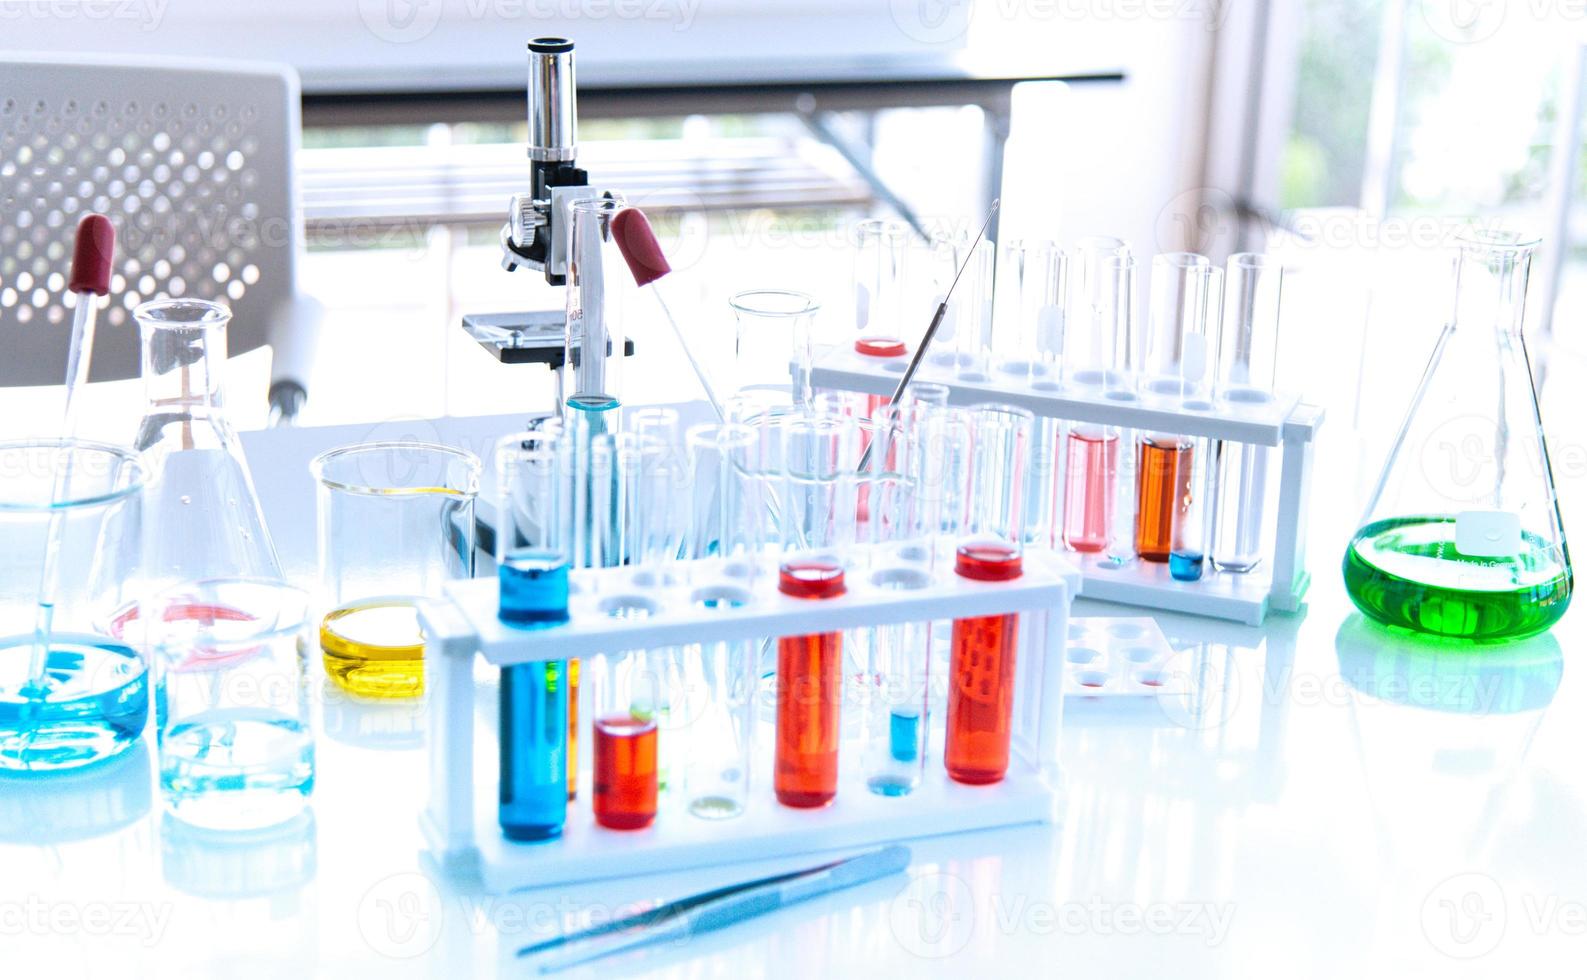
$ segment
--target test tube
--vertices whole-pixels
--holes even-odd
[[[863,657],[858,674],[859,737],[867,786],[873,792],[888,796],[903,796],[918,787],[923,773],[927,730],[927,689],[930,661],[930,622],[924,621],[873,627],[855,632]],[[918,406],[887,406],[872,419],[873,449],[867,471],[861,475],[871,490],[869,520],[863,529],[873,586],[891,590],[917,589],[929,582],[934,552],[916,491],[919,454],[915,421],[924,411]]]
[[[1056,387],[1056,374],[1064,337],[1067,255],[1054,242],[1043,240],[1015,240],[1005,247],[1000,271],[1010,271],[1013,281],[1014,337],[1002,336],[1001,342],[1016,352],[998,365],[999,372],[1049,390]],[[1065,464],[1063,450],[1068,423],[1048,416],[1037,419],[1026,476],[1027,484],[1024,495],[1027,509],[1025,531],[1027,543],[1051,548],[1060,530]]]
[[[841,555],[854,543],[857,526],[857,483],[852,463],[857,459],[861,431],[852,418],[831,415],[795,414],[782,422],[783,477],[782,534],[784,551],[821,550]]]
[[[572,388],[571,395],[610,402],[613,408],[617,406],[626,344],[623,310],[627,293],[635,287],[612,233],[613,220],[627,206],[621,201],[606,197],[575,200],[569,205],[572,222],[569,246],[566,303],[565,374]]]
[[[1234,408],[1264,404],[1272,400],[1276,374],[1283,273],[1280,263],[1259,254],[1242,253],[1231,256],[1227,265],[1225,301],[1219,348],[1218,388],[1221,401]],[[1216,569],[1244,573],[1256,567],[1268,550],[1270,500],[1277,486],[1271,481],[1272,457],[1268,446],[1225,441],[1221,458],[1212,557]]]
[[[531,629],[557,625],[568,621],[569,565],[566,548],[571,509],[569,478],[570,446],[560,438],[548,444],[516,434],[499,442],[496,455],[499,502],[495,544],[500,590],[499,619],[513,627]],[[568,801],[569,693],[567,660],[510,665],[500,669],[500,757],[499,822],[504,834],[511,840],[543,840],[561,835]]]
[[[757,643],[743,640],[694,646],[685,650],[683,689],[687,698],[678,715],[687,721],[682,779],[689,813],[708,820],[740,816],[747,806],[753,747]],[[752,558],[758,549],[762,507],[759,497],[761,482],[752,467],[752,456],[759,443],[755,430],[746,425],[730,423],[693,426],[686,435],[690,464],[690,514],[685,553],[694,558]],[[693,598],[704,615],[748,601],[748,591],[716,582],[702,583]]]
[[[776,700],[774,791],[779,802],[790,807],[809,808],[826,806],[837,793],[842,687],[843,635],[839,631],[811,635],[782,637],[778,641]],[[779,570],[779,592],[798,599],[825,600],[845,594],[844,570],[832,557],[795,557],[784,561]]]
[[[944,762],[950,778],[965,784],[998,783],[1007,772],[1010,754],[1018,626],[1017,613],[954,620]],[[1009,581],[1022,575],[1023,531],[1021,525],[1024,472],[1034,420],[1031,412],[1007,406],[982,406],[974,415],[974,458],[966,530],[957,547],[955,570],[960,577],[980,581]]]
[[[933,341],[932,360],[937,363],[955,363],[962,368],[975,368],[983,365],[990,346],[994,261],[994,245],[989,241],[963,234],[953,237],[940,237],[934,242],[936,297],[933,308],[947,296],[948,310]],[[953,295],[946,296],[951,286]],[[957,286],[952,285],[957,275]]]
[[[860,221],[855,230],[856,248],[854,273],[856,348],[897,348],[903,353],[907,258],[910,244],[910,230],[904,223],[882,219]]]
[[[1138,345],[1132,344],[1131,297],[1133,285],[1133,259],[1126,253],[1100,250],[1108,246],[1100,244],[1077,253],[1075,291],[1063,359],[1072,386],[1106,397],[1133,375]],[[1105,550],[1113,528],[1117,502],[1120,447],[1127,434],[1113,426],[1079,423],[1070,427],[1066,442],[1066,483],[1063,508],[1062,538],[1065,546],[1077,552],[1093,553]]]
[[[1218,275],[1205,256],[1192,253],[1167,253],[1154,257],[1151,283],[1150,322],[1146,346],[1145,388],[1150,394],[1175,398],[1185,405],[1206,400],[1208,370],[1214,352],[1209,333],[1209,307]],[[1168,562],[1174,548],[1175,533],[1193,499],[1191,490],[1195,467],[1195,441],[1173,433],[1148,433],[1141,436],[1138,460],[1138,510],[1136,550],[1143,560]]]
[[[599,825],[616,830],[636,830],[650,825],[656,817],[659,781],[657,714],[660,696],[658,678],[639,653],[597,657],[593,664],[593,813]]]
[[[1188,496],[1181,502],[1172,533],[1173,544],[1168,561],[1171,577],[1178,581],[1197,581],[1202,578],[1212,530],[1214,482],[1213,478],[1217,470],[1217,451],[1221,444],[1219,440],[1200,438],[1194,440],[1190,455],[1189,473],[1186,478]]]

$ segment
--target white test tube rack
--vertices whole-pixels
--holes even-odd
[[[988,370],[963,365],[960,358],[948,351],[925,358],[913,380],[947,386],[951,406],[1003,403],[1025,408],[1038,416],[1151,432],[1162,432],[1279,448],[1281,458],[1276,512],[1267,518],[1274,522],[1273,554],[1247,573],[1218,571],[1209,565],[1200,580],[1174,580],[1166,563],[1138,560],[1120,567],[1100,557],[1059,550],[1081,569],[1078,596],[1260,625],[1270,609],[1285,612],[1299,611],[1310,579],[1305,567],[1306,525],[1314,439],[1325,413],[1292,394],[1246,391],[1249,401],[1205,400],[1066,387],[1052,376],[1050,366],[1011,362]],[[863,355],[844,344],[817,350],[811,378],[812,388],[891,396],[908,362],[908,355],[886,358]]]
[[[518,629],[498,621],[498,583],[481,578],[449,584],[446,599],[423,602],[431,795],[420,820],[432,855],[448,870],[476,874],[490,892],[767,859],[1059,818],[1061,780],[1058,763],[1068,612],[1078,574],[1060,555],[1027,553],[1022,577],[1008,582],[977,582],[954,575],[951,549],[937,559],[934,572],[918,561],[866,562],[862,559],[846,573],[847,594],[822,601],[793,598],[778,593],[776,563],[709,559],[672,565],[664,582],[654,569],[607,568],[572,572],[569,622],[548,628]],[[726,820],[704,820],[665,800],[653,825],[641,830],[609,830],[595,824],[586,772],[560,838],[523,844],[505,839],[498,826],[497,711],[494,684],[475,680],[478,660],[496,667],[647,649],[767,638],[1008,613],[1020,614],[1011,764],[1004,781],[986,786],[959,785],[945,774],[940,743],[930,745],[920,787],[905,796],[887,797],[868,791],[859,763],[861,746],[847,738],[841,743],[838,797],[823,809],[799,809],[779,805],[773,793],[769,725],[760,721],[745,813]],[[638,605],[649,611],[643,619],[611,614]],[[719,600],[715,609],[700,606],[707,597]],[[769,696],[763,683],[755,709]]]

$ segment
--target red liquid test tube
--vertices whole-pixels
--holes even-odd
[[[778,802],[788,806],[806,808],[825,806],[835,798],[837,790],[842,674],[842,633],[829,633],[778,639],[777,700],[774,788]],[[779,572],[779,591],[792,597],[817,600],[841,596],[845,591],[843,569],[832,562],[803,560],[785,563]]]
[[[956,619],[953,624],[944,762],[950,777],[959,782],[973,784],[994,783],[1004,778],[1009,764],[1018,627],[1017,614]],[[955,572],[962,577],[982,581],[1008,581],[1022,575],[1022,558],[1016,549],[1000,542],[962,545],[957,551]]]
[[[593,796],[594,815],[599,824],[612,829],[631,830],[648,826],[656,817],[658,792],[657,725],[654,718],[640,718],[628,713],[596,718],[594,723]]]

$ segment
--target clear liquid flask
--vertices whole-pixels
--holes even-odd
[[[144,304],[135,311],[141,334],[145,409],[134,443],[156,473],[145,496],[145,526],[142,583],[148,594],[191,581],[226,578],[280,579],[280,569],[239,441],[225,414],[221,381],[226,359],[229,310],[215,303],[188,299],[169,299]]]
[[[1351,600],[1366,614],[1386,624],[1451,638],[1491,641],[1529,636],[1549,628],[1565,612],[1574,583],[1521,325],[1530,258],[1537,242],[1504,233],[1469,233],[1462,239],[1456,268],[1454,316],[1443,329],[1342,566]]]

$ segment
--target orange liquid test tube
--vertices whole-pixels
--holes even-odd
[[[842,633],[837,632],[781,638],[778,642],[777,699],[774,790],[780,804],[804,808],[825,806],[835,798],[837,790],[842,672]],[[845,588],[842,568],[824,561],[799,561],[783,564],[779,574],[779,592],[802,599],[825,599],[843,595]]]
[[[1017,614],[958,619],[953,622],[949,694],[946,725],[945,765],[950,777],[961,783],[982,784],[999,782],[1007,772],[1010,755],[1018,625]],[[1022,558],[1016,549],[1001,543],[965,544],[957,551],[955,572],[962,577],[983,581],[1008,581],[1022,575]]]

